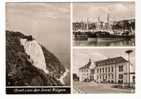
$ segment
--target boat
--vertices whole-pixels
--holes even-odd
[[[130,40],[134,38],[134,35],[128,35],[128,33],[123,33],[120,35],[112,34],[107,31],[98,31],[96,32],[87,34],[88,40],[89,41],[103,42],[110,42],[119,41],[126,40]]]
[[[87,23],[84,25],[82,25],[86,27],[82,27],[82,29],[77,30],[79,31],[75,31],[73,32],[74,38],[74,40],[84,40],[96,42],[109,42],[120,41],[125,40],[129,41],[134,39],[135,38],[135,34],[133,29],[132,28],[127,30],[128,29],[124,30],[126,29],[113,29],[111,23],[109,21],[109,15],[107,15],[107,22],[104,22],[100,20],[100,17],[98,17],[98,22],[96,24],[96,28],[91,30],[89,27],[89,23],[90,24],[88,20],[87,19]]]
[[[84,32],[73,32],[74,36],[73,35],[73,39],[77,41],[78,40],[88,40],[88,35]]]

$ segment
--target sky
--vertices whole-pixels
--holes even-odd
[[[93,62],[109,58],[117,57],[121,56],[125,58],[127,61],[128,59],[128,55],[124,52],[127,50],[133,50],[133,51],[130,56],[132,57],[130,59],[132,64],[135,64],[135,50],[130,48],[104,48],[106,49],[102,48],[94,48],[96,49],[92,48],[88,49],[89,48],[78,49],[80,48],[74,48],[73,51],[73,73],[78,73],[78,69],[88,63],[89,59],[93,60],[91,61]],[[135,69],[135,67],[131,67],[131,71],[134,71]]]
[[[100,3],[96,2],[94,3],[74,3],[73,6],[73,20],[74,22],[79,21],[86,21],[88,17],[89,22],[90,21],[95,21],[95,22],[97,21],[97,17],[101,17],[99,18],[103,21],[106,21],[107,17],[107,14],[111,15],[110,16],[110,20],[112,21],[126,19],[135,18],[135,3],[133,2],[118,2],[112,3],[114,2]]]
[[[27,35],[31,35],[40,43],[46,47],[46,48],[57,56],[63,64],[63,65],[67,66],[70,65],[70,12],[69,3],[7,3],[6,6],[6,28],[7,30],[16,31],[22,32],[22,33]]]

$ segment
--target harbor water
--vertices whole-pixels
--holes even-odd
[[[74,40],[73,42],[73,46],[135,46],[135,40],[133,39],[129,41],[125,40],[118,41],[104,42],[100,42],[85,40]]]

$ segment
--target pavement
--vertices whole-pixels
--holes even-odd
[[[73,82],[73,93],[87,93],[85,94],[90,93],[116,93],[114,94],[119,93],[134,93],[135,90],[131,89],[123,89],[115,88],[111,88],[111,85],[109,84],[98,84],[94,82]]]

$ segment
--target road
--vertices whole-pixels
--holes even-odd
[[[134,93],[134,90],[128,89],[122,89],[116,88],[112,88],[107,84],[98,84],[94,82],[87,82],[89,83],[83,82],[73,82],[73,88],[74,88],[73,92],[76,93]]]

